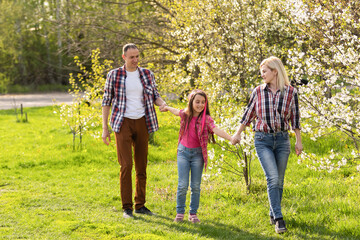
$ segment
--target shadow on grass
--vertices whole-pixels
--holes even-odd
[[[360,235],[352,233],[350,229],[346,231],[342,232],[335,232],[327,228],[323,225],[319,224],[308,224],[304,222],[295,221],[294,219],[290,219],[286,221],[293,229],[297,228],[300,229],[300,233],[297,234],[297,238],[298,237],[302,239],[312,239],[316,240],[329,239],[348,239],[348,240],[352,239],[356,240],[360,239]],[[312,233],[309,235],[305,234],[303,234],[307,232]],[[352,235],[353,234],[353,236],[349,236]]]
[[[267,237],[247,232],[235,226],[231,225],[227,225],[213,221],[203,221],[198,224],[194,224],[190,222],[186,221],[179,223],[175,223],[172,218],[167,217],[159,215],[149,217],[137,216],[134,219],[143,221],[148,223],[161,225],[170,229],[168,230],[193,234],[194,236],[198,235],[209,238],[222,240],[227,239],[244,239],[248,240],[253,239],[261,240],[276,239],[281,239],[277,238],[267,236]]]

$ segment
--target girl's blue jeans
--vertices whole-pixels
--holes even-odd
[[[184,214],[186,205],[186,196],[189,184],[189,175],[191,174],[190,186],[191,190],[190,203],[190,214],[196,214],[199,206],[200,196],[200,187],[201,181],[204,162],[201,147],[197,148],[188,148],[179,143],[177,155],[178,175],[177,203],[176,210],[178,214]]]
[[[290,146],[289,135],[287,131],[283,132],[274,133],[256,132],[255,135],[255,144],[256,152],[266,177],[267,183],[267,187],[268,197],[270,205],[270,216],[274,217],[275,219],[283,217],[281,210],[281,204],[283,189],[284,181],[284,177],[290,151]]]

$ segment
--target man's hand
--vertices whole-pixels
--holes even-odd
[[[108,129],[103,128],[102,138],[104,143],[107,145],[110,145],[108,144],[112,141],[111,140],[110,134]]]
[[[159,105],[159,109],[162,113],[163,112],[169,111],[166,109],[167,104],[164,102],[160,107]]]

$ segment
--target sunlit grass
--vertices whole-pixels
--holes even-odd
[[[54,114],[51,107],[26,109],[29,117],[29,123],[18,123],[11,110],[0,111],[0,235],[0,239],[192,239],[360,239],[360,208],[358,202],[360,194],[360,178],[358,173],[349,173],[344,170],[332,173],[312,171],[305,166],[297,164],[297,157],[291,154],[286,175],[283,205],[283,211],[289,230],[286,234],[278,235],[268,223],[268,208],[265,179],[257,159],[252,164],[252,179],[251,192],[247,194],[243,178],[225,173],[215,177],[216,169],[208,169],[209,179],[203,181],[199,214],[202,223],[197,225],[187,223],[177,224],[172,221],[175,216],[177,179],[176,156],[176,149],[179,125],[179,119],[169,113],[158,113],[161,128],[154,136],[155,142],[149,149],[147,200],[146,206],[155,212],[157,216],[140,216],[136,215],[135,219],[126,220],[122,218],[121,201],[119,194],[118,174],[119,170],[113,141],[111,146],[107,146],[98,139],[85,136],[83,149],[76,151],[72,151],[72,136],[68,129],[61,124],[59,116]],[[304,136],[304,147],[325,154],[337,139],[332,138],[322,141],[322,149],[307,144],[314,144]]]

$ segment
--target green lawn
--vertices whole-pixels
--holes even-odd
[[[211,177],[203,181],[200,208],[198,213],[201,223],[196,225],[186,222],[178,224],[173,222],[175,216],[177,179],[176,150],[179,122],[177,118],[169,113],[159,113],[160,129],[155,136],[155,144],[150,145],[149,154],[147,197],[147,207],[156,213],[156,216],[137,216],[133,219],[123,219],[119,191],[118,174],[119,170],[113,141],[111,146],[106,146],[101,140],[85,136],[83,150],[72,151],[72,137],[68,129],[62,126],[58,116],[53,113],[52,107],[25,109],[29,118],[29,123],[17,123],[12,110],[0,110],[0,239],[360,239],[360,208],[359,204],[360,188],[360,173],[352,173],[346,169],[331,174],[324,172],[317,172],[297,163],[297,158],[293,153],[290,158],[286,175],[283,205],[283,211],[289,232],[278,236],[268,221],[268,207],[265,178],[257,160],[252,163],[252,185],[250,194],[246,192],[243,179],[227,173],[215,176],[216,169],[207,170]],[[309,140],[304,139],[304,148],[320,151]],[[335,138],[321,143],[324,153],[330,148],[326,143],[336,142]]]

